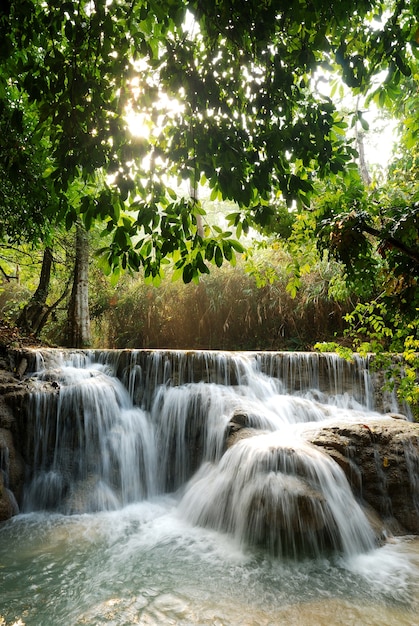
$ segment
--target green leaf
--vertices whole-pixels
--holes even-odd
[[[189,262],[187,265],[186,263],[182,270],[182,278],[184,283],[187,284],[191,282],[193,278],[194,274],[194,270],[192,265]]]
[[[172,281],[174,282],[182,278],[183,276],[183,266],[173,270],[172,275]]]
[[[227,261],[231,261],[233,255],[231,243],[227,241],[223,241],[222,244],[222,245],[224,256]]]
[[[223,263],[223,254],[221,249],[217,244],[214,249],[214,256],[215,264],[220,268]]]

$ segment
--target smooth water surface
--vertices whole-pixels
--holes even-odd
[[[263,554],[240,549],[228,535],[190,526],[179,517],[174,498],[168,497],[129,506],[119,511],[71,516],[39,513],[18,516],[0,526],[0,625],[8,626],[149,625],[167,625],[260,626],[277,624],[307,626],[329,624],[389,626],[413,626],[419,623],[419,538],[405,537],[374,551],[345,559],[338,557],[293,562],[270,558]]]

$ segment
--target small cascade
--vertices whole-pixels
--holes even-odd
[[[335,404],[367,407],[370,411],[376,409],[374,395],[374,382],[369,367],[369,358],[355,355],[353,361],[347,361],[332,353],[272,352],[251,352],[229,353],[214,351],[117,350],[91,351],[91,358],[100,362],[108,364],[129,390],[136,404],[148,409],[154,397],[154,390],[161,385],[178,386],[195,382],[213,383],[226,386],[234,386],[246,384],[250,381],[255,382],[255,374],[260,376],[265,375],[269,385],[279,385],[283,393],[304,395],[314,391],[321,400]]]
[[[338,550],[348,555],[374,548],[374,535],[363,512],[354,499],[342,470],[325,454],[299,437],[286,432],[277,432],[253,436],[239,442],[228,450],[218,464],[205,464],[191,481],[180,504],[179,510],[191,523],[231,533],[241,545],[262,545],[275,555],[293,557],[304,555],[320,556],[327,550]]]
[[[413,496],[413,505],[411,512],[412,517],[419,517],[419,457],[411,442],[406,442],[404,445],[404,457],[410,481],[411,489]]]
[[[179,499],[178,514],[188,523],[232,535],[240,546],[262,546],[276,556],[322,555],[327,549],[348,555],[367,551],[374,546],[374,535],[364,513],[352,493],[342,469],[327,454],[307,440],[306,427],[338,420],[355,422],[364,419],[366,411],[374,418],[374,391],[367,360],[357,359],[352,365],[332,355],[285,353],[246,353],[138,351],[70,351],[46,350],[36,353],[31,379],[32,391],[28,417],[33,416],[28,435],[26,455],[29,471],[23,505],[25,511],[52,510],[70,514],[116,509],[169,493]],[[241,414],[246,415],[247,436],[231,444],[227,441],[230,419]]]
[[[89,363],[84,357],[75,366],[73,361],[62,362],[60,369],[42,370],[35,376],[40,389],[32,393],[31,411],[35,417],[33,437],[32,479],[25,493],[24,510],[55,509],[68,513],[118,508],[130,502],[141,500],[156,493],[156,454],[153,430],[144,411],[133,405],[126,389],[115,377],[111,377],[104,366]],[[51,379],[53,388],[47,384]]]

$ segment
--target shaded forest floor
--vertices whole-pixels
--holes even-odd
[[[31,335],[22,335],[18,329],[3,320],[0,320],[0,350],[38,347],[44,346],[48,345]]]

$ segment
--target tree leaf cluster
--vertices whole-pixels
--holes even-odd
[[[0,17],[1,42],[0,99],[18,131],[20,108],[10,111],[12,88],[25,116],[29,110],[33,118],[32,147],[42,145],[44,152],[30,156],[31,166],[43,164],[42,186],[37,168],[30,167],[34,178],[32,200],[45,222],[56,220],[70,229],[81,214],[86,228],[102,220],[113,239],[107,254],[108,268],[143,268],[147,277],[157,278],[164,259],[175,252],[181,256],[174,260],[186,281],[207,272],[207,262],[231,261],[241,248],[229,235],[211,230],[199,234],[195,213],[202,208],[188,209],[188,199],[170,198],[167,181],[174,177],[188,182],[194,190],[200,181],[209,185],[214,196],[235,201],[242,215],[233,221],[238,235],[253,224],[266,228],[275,216],[279,197],[289,204],[308,205],[316,178],[327,178],[344,170],[355,154],[342,133],[343,123],[331,100],[313,89],[313,77],[318,68],[339,68],[345,81],[355,90],[366,91],[377,72],[388,69],[387,90],[394,89],[401,77],[411,75],[409,50],[415,50],[417,2],[397,2],[385,13],[386,4],[363,0],[352,2],[308,0],[293,2],[227,2],[205,3],[200,0],[94,1],[17,0],[6,5]],[[145,141],[130,134],[125,115],[129,107],[143,116],[154,130]],[[11,200],[4,189],[5,227],[13,231],[13,212],[5,213]],[[23,207],[15,212],[26,223],[30,220]],[[7,147],[9,163],[15,153]]]

